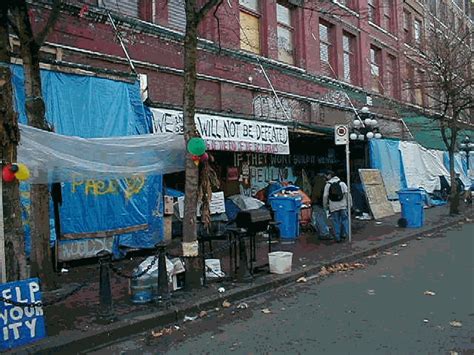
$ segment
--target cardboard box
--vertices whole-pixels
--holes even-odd
[[[172,215],[174,212],[174,201],[173,197],[169,196],[164,196],[164,215]]]

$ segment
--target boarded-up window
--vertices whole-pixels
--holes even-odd
[[[355,83],[355,75],[354,71],[355,63],[355,55],[354,50],[355,46],[354,44],[355,40],[353,36],[344,32],[343,37],[343,76],[344,81],[351,83]]]
[[[138,18],[138,0],[98,0],[98,6],[118,13],[122,15]]]
[[[294,57],[293,34],[293,28],[291,25],[291,10],[288,8],[277,3],[277,19],[278,23],[277,25],[278,47],[278,59],[289,64],[294,64]]]
[[[240,6],[240,48],[244,50],[252,52],[260,55],[260,17],[258,12],[259,8],[258,0],[239,0]]]
[[[333,33],[332,26],[321,23],[319,25],[320,49],[320,57],[321,67],[322,73],[329,76],[335,76],[334,63]]]
[[[396,57],[392,56],[393,55],[388,55],[387,59],[386,68],[386,82],[385,87],[388,94],[395,98],[398,98],[398,70]]]
[[[369,21],[370,21],[376,24],[379,24],[378,17],[378,0],[368,0],[368,13]]]
[[[185,4],[185,0],[168,0],[168,22],[169,26],[175,29],[180,31],[185,32],[186,24]]]
[[[370,51],[371,71],[372,83],[371,87],[373,91],[378,92],[382,92],[382,88],[381,57],[381,50],[375,47],[371,46]]]

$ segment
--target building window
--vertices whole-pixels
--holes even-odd
[[[354,36],[351,35],[344,32],[343,37],[343,80],[350,83],[356,83],[355,72],[355,40]]]
[[[392,0],[384,0],[383,3],[383,26],[387,31],[392,32],[393,32],[393,28],[392,13]]]
[[[415,75],[413,66],[411,64],[407,64],[406,67],[406,81],[405,79],[406,86],[406,91],[405,89],[406,96],[406,100],[411,103],[415,103],[415,94],[414,96],[415,88],[415,80],[414,75]]]
[[[414,25],[414,37],[415,45],[419,47],[421,45],[422,35],[422,23],[420,20],[416,19],[415,18]]]
[[[279,4],[277,4],[277,26],[278,48],[278,58],[279,60],[289,64],[294,64],[294,53],[293,34],[294,30],[292,26],[291,15],[291,11],[289,8]]]
[[[415,84],[414,95],[415,103],[420,106],[424,105],[423,104],[424,90],[424,74],[422,71],[418,70],[416,71],[415,80]]]
[[[260,54],[260,23],[259,4],[259,0],[239,0],[240,8],[240,48],[244,50],[258,54]]]
[[[411,15],[408,11],[404,11],[403,14],[403,25],[404,39],[405,43],[411,44],[411,33],[412,35],[411,26]]]
[[[131,17],[138,18],[138,0],[98,0],[97,3],[98,6],[111,10],[125,16],[129,16]]]
[[[381,49],[371,46],[370,51],[371,76],[371,87],[373,91],[381,93],[382,91],[382,70],[381,53]]]
[[[429,11],[430,11],[432,15],[436,16],[437,12],[437,0],[428,0]]]
[[[368,15],[369,21],[370,21],[375,24],[379,25],[378,16],[378,1],[380,0],[368,0]]]
[[[386,67],[387,78],[386,83],[386,90],[389,95],[395,98],[398,98],[398,69],[396,57],[391,55],[388,55]]]
[[[321,69],[324,74],[330,76],[335,76],[334,60],[335,56],[333,42],[333,31],[332,26],[321,23],[319,25],[320,49],[320,55]]]
[[[185,32],[186,24],[185,4],[183,0],[168,0],[168,22],[169,26],[173,28],[182,32]]]

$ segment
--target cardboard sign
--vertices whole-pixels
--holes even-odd
[[[277,154],[289,154],[289,142],[288,127],[283,125],[275,124],[264,121],[257,121],[240,119],[213,115],[200,114],[196,114],[194,120],[198,131],[200,135],[206,142],[208,150],[225,151],[240,151],[255,152]],[[167,133],[182,134],[184,133],[182,112],[177,111],[151,108],[153,115],[153,133]]]
[[[380,171],[377,169],[359,169],[360,178],[363,185],[367,200],[371,210],[373,216],[376,220],[384,217],[391,216],[395,214],[392,204],[388,201],[387,194]]]
[[[214,214],[225,213],[225,204],[224,191],[212,193],[212,195],[209,208],[210,208],[210,214]],[[184,197],[178,197],[178,206],[179,214],[180,218],[184,218]],[[197,216],[200,217],[201,215],[200,211],[201,209],[201,202],[198,202],[197,211]]]
[[[36,341],[46,336],[44,319],[42,307],[23,307],[12,305],[6,302],[0,301],[0,339],[0,350],[5,350],[10,349]],[[41,301],[41,294],[39,285],[39,281],[36,277],[31,279],[14,282],[6,283],[0,285],[0,296],[6,299],[22,303],[32,303]]]

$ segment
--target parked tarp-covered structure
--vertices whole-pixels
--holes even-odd
[[[162,175],[146,176],[140,175],[123,179],[114,179],[102,180],[85,177],[66,183],[62,183],[62,205],[60,211],[62,234],[67,239],[77,239],[76,241],[66,240],[60,241],[59,256],[65,260],[91,256],[102,248],[113,250],[116,257],[121,247],[136,248],[151,248],[161,239],[163,234],[162,215]],[[43,70],[41,74],[43,94],[46,106],[46,118],[57,134],[86,138],[117,137],[151,133],[150,117],[141,101],[139,85],[93,77],[67,74]],[[26,124],[23,68],[19,66],[12,66],[16,104],[20,122]],[[25,209],[26,224],[28,224],[28,213]],[[79,238],[85,242],[77,247]],[[23,198],[27,197],[27,192],[23,191]],[[70,243],[77,243],[73,248]]]

